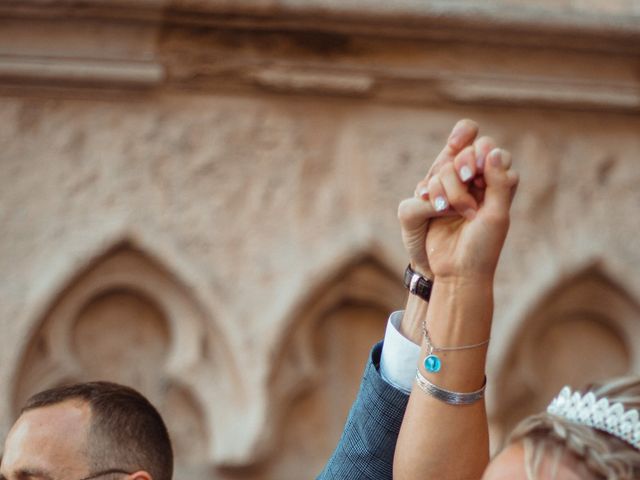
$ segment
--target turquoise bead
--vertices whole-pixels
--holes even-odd
[[[426,357],[424,361],[424,366],[426,370],[430,372],[435,373],[439,372],[441,368],[441,361],[438,356],[431,354]]]

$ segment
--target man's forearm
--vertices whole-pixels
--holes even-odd
[[[426,301],[415,295],[409,294],[404,315],[400,327],[400,333],[417,345],[422,344],[422,322],[426,317],[428,310],[428,304]]]
[[[382,345],[378,344],[373,349],[356,399],[349,414],[344,430],[336,448],[320,476],[317,480],[391,480],[395,447],[408,399],[408,395],[387,383],[380,375],[379,366]]]

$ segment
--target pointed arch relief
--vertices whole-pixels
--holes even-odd
[[[372,346],[383,338],[388,316],[394,310],[401,308],[407,298],[400,276],[373,255],[359,255],[336,268],[309,288],[308,293],[291,311],[276,351],[268,384],[270,405],[266,428],[270,435],[270,451],[265,452],[267,457],[262,467],[270,478],[294,478],[302,471],[319,473],[337,443],[349,409],[357,393],[365,364]]]
[[[548,403],[565,384],[578,388],[590,383],[602,381],[616,376],[640,372],[640,307],[621,286],[611,279],[600,266],[591,266],[553,288],[525,318],[512,346],[503,360],[494,391],[501,394],[495,397],[497,405],[492,416],[492,432],[498,445],[522,418],[545,409]]]
[[[176,454],[177,474],[182,473],[182,478],[203,478],[198,476],[190,476],[188,472],[209,472],[225,453],[225,442],[215,442],[216,431],[225,427],[227,409],[215,408],[217,402],[233,403],[234,398],[243,397],[230,346],[218,327],[213,312],[207,312],[192,294],[192,290],[158,260],[133,242],[123,241],[96,258],[61,290],[34,329],[13,377],[13,407],[16,414],[26,399],[38,391],[67,383],[100,379],[126,384],[139,390],[157,406],[167,421]]]

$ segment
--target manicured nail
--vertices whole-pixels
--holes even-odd
[[[502,165],[502,154],[501,149],[497,148],[493,150],[492,150],[489,155],[489,160],[492,166],[497,167],[503,166]]]
[[[470,180],[472,178],[473,174],[473,173],[469,166],[465,165],[460,169],[460,177],[462,182],[466,182]]]
[[[470,208],[471,209],[467,209],[464,213],[464,217],[468,220],[470,221],[473,220],[476,216],[476,212],[475,210]]]
[[[448,205],[448,203],[446,199],[442,196],[437,196],[434,202],[434,205],[437,212],[441,212],[447,209]]]
[[[485,162],[485,155],[482,153],[480,153],[477,158],[476,160],[476,164],[478,168],[478,169],[482,170],[484,166]]]
[[[424,200],[427,200],[429,197],[429,191],[427,186],[423,187],[418,191],[418,196]]]

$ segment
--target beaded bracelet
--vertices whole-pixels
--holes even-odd
[[[456,392],[451,391],[438,387],[425,378],[419,370],[416,370],[416,382],[423,392],[441,401],[450,405],[470,405],[483,398],[486,386],[486,375],[484,378],[483,384],[481,388],[475,391],[466,393]]]
[[[477,348],[488,344],[490,342],[490,338],[484,341],[475,344],[453,347],[437,347],[432,344],[425,321],[422,321],[422,328],[423,334],[427,347],[427,354],[424,360],[424,366],[425,370],[431,373],[436,373],[440,371],[442,364],[441,358],[434,353],[438,352],[457,351]]]

